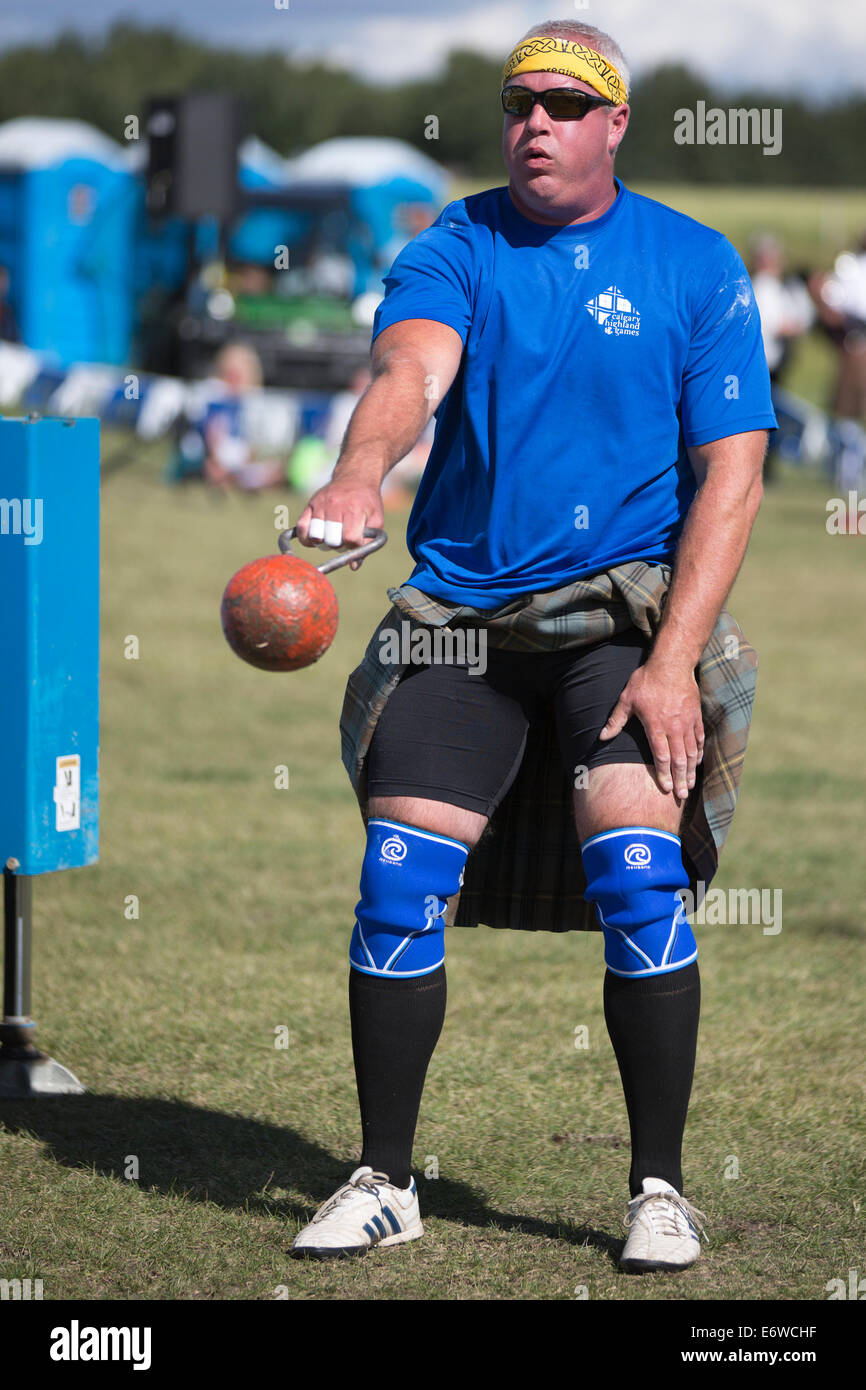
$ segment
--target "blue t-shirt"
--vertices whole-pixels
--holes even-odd
[[[460,370],[437,408],[434,442],[409,520],[406,542],[416,563],[409,582],[432,596],[490,609],[525,593],[549,590],[627,561],[670,562],[697,485],[685,448],[742,432],[776,427],[757,308],[744,262],[723,235],[653,200],[633,193],[616,180],[618,196],[602,217],[576,225],[550,226],[530,221],[516,209],[505,186],[454,201],[399,253],[385,281],[386,293],[376,312],[372,338],[396,321],[426,317],[452,326],[465,344]]]

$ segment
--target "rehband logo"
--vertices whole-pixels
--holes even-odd
[[[624,852],[624,859],[627,864],[632,867],[645,867],[649,865],[652,857],[650,849],[645,845],[639,843],[635,843],[628,846]]]
[[[407,851],[406,843],[398,836],[394,835],[386,839],[381,846],[381,856],[387,861],[391,863],[399,863],[405,858]]]

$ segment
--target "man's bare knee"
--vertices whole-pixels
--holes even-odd
[[[428,799],[399,796],[380,796],[369,799],[367,816],[389,819],[452,838],[472,847],[476,844],[488,822],[484,815],[448,803]]]
[[[576,829],[581,842],[591,836],[629,824],[654,827],[678,835],[684,806],[673,793],[662,792],[652,769],[640,764],[605,764],[589,770],[586,788],[575,789],[573,795]]]

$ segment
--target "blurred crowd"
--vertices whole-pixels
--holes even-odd
[[[286,453],[260,457],[244,429],[244,398],[262,389],[262,368],[258,354],[249,342],[235,341],[222,348],[214,362],[213,375],[201,385],[202,410],[179,421],[175,430],[177,438],[175,453],[168,470],[169,479],[178,483],[198,478],[224,494],[231,491],[256,492],[269,488],[289,488],[309,495],[329,479],[338,458],[346,430],[356,405],[372,380],[368,368],[357,369],[345,390],[332,396],[316,431],[302,432]],[[427,460],[433,436],[432,419],[414,449],[388,473],[382,490],[385,509],[400,508],[410,503]]]
[[[760,315],[778,428],[771,436],[765,480],[775,482],[779,459],[825,465],[843,492],[866,489],[866,232],[856,246],[839,254],[831,271],[796,270],[787,266],[785,245],[773,234],[758,235],[750,245],[749,268]],[[176,423],[174,452],[165,475],[170,482],[202,481],[220,493],[289,487],[308,496],[331,477],[354,408],[372,380],[366,367],[356,370],[345,389],[331,396],[313,424],[302,422],[291,441],[262,448],[251,440],[244,406],[263,390],[263,366],[252,343],[238,338],[222,348],[196,396],[199,406],[186,412]],[[824,411],[791,390],[789,382],[802,340],[817,330],[832,345],[835,361],[833,384]],[[416,447],[388,473],[382,493],[387,508],[409,505],[426,463],[435,430],[432,418]],[[21,337],[10,300],[10,277],[7,267],[0,264],[0,339],[15,342]]]
[[[866,259],[866,233],[855,248],[839,255],[831,272],[788,271],[783,243],[771,234],[758,237],[752,242],[750,272],[761,319],[764,344],[772,386],[773,403],[779,426],[771,438],[766,473],[767,481],[774,482],[779,457],[827,463],[841,489],[858,489],[866,484]],[[821,412],[791,392],[785,384],[795,358],[797,343],[816,326],[832,344],[835,352],[835,378],[826,412]]]
[[[839,254],[831,271],[794,270],[787,266],[785,247],[775,235],[762,234],[752,241],[748,263],[759,311],[778,427],[771,437],[765,481],[776,482],[779,459],[824,464],[844,491],[866,487],[866,234],[854,249]],[[198,476],[222,491],[288,486],[308,496],[331,476],[355,405],[372,380],[367,369],[358,369],[345,390],[333,396],[318,428],[301,434],[285,458],[256,458],[243,434],[241,406],[245,392],[262,388],[261,363],[250,344],[237,342],[223,348],[214,365],[213,399],[200,420],[188,422],[179,447],[185,455],[181,476]],[[788,382],[801,340],[817,329],[833,347],[835,359],[834,379],[826,410],[821,410],[789,389]],[[409,504],[428,458],[434,426],[432,419],[415,449],[387,475],[384,490],[385,505],[392,508]]]

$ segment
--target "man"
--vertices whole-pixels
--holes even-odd
[[[350,682],[343,714],[344,755],[367,822],[367,842],[350,957],[350,1011],[364,1143],[360,1166],[294,1240],[294,1255],[341,1255],[415,1239],[424,1231],[409,1164],[422,1087],[446,1009],[443,920],[561,930],[590,925],[582,913],[595,912],[605,940],[605,1015],[623,1082],[633,1141],[624,1269],[681,1269],[698,1259],[700,1215],[682,1195],[681,1144],[694,1067],[699,1001],[696,946],[678,896],[706,861],[711,875],[735,799],[751,700],[748,645],[737,677],[724,672],[722,605],[739,568],[759,501],[767,430],[774,426],[759,321],[744,263],[721,235],[624,188],[612,168],[629,119],[626,63],[614,40],[594,28],[555,21],[535,27],[512,51],[503,73],[503,152],[510,183],[453,203],[396,258],[374,326],[371,383],[352,418],[332,481],[313,497],[297,523],[304,542],[359,541],[364,527],[381,525],[380,482],[393,463],[408,452],[435,410],[436,437],[409,523],[408,545],[417,563]],[[375,646],[402,612],[415,630],[471,628],[488,639],[487,663],[411,661],[389,673]],[[546,767],[547,783],[561,796],[569,843],[535,772]],[[705,736],[701,701],[711,702],[714,678],[725,683]],[[561,765],[554,775],[543,759],[556,744]],[[737,724],[739,743],[721,746]]]
[[[820,323],[838,350],[838,370],[831,406],[833,417],[830,430],[836,484],[843,496],[860,491],[866,484],[866,434],[863,427],[866,422],[866,232],[863,233],[856,252],[844,252],[837,256],[833,273],[817,272],[810,278],[809,289],[815,303]]]
[[[804,283],[793,278],[787,278],[783,275],[785,258],[782,245],[774,236],[765,234],[755,238],[752,244],[752,289],[760,311],[764,347],[771,383],[775,383],[783,373],[789,359],[793,342],[807,332],[814,320],[814,313],[808,291]]]
[[[751,283],[761,320],[764,349],[771,382],[771,401],[781,428],[771,435],[764,470],[764,484],[776,481],[777,473],[776,457],[786,436],[800,447],[810,419],[815,413],[782,388],[782,380],[789,367],[794,343],[811,328],[815,316],[808,290],[803,280],[783,274],[785,258],[783,246],[774,235],[765,234],[754,238],[751,248]]]

